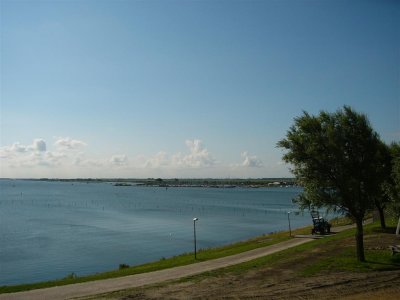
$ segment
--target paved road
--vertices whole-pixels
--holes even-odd
[[[184,266],[177,267],[153,272],[133,275],[110,279],[75,284],[35,290],[23,292],[6,294],[0,294],[0,300],[18,300],[22,299],[37,300],[42,300],[67,299],[92,295],[110,292],[162,282],[168,280],[177,279],[206,272],[252,260],[261,257],[312,241],[313,236],[302,236],[298,238],[294,238],[284,242],[269,246],[252,250],[235,255]],[[350,228],[350,226],[336,227],[333,231],[338,232]]]

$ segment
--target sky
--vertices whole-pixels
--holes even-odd
[[[314,115],[323,110],[333,112],[347,105],[368,116],[372,126],[386,143],[400,140],[400,1],[289,0],[273,1],[190,1],[58,0],[48,1],[0,0],[0,84],[0,177],[15,178],[159,178],[258,178],[291,176],[288,165],[282,162],[283,151],[275,146],[283,138],[296,117],[306,111]]]

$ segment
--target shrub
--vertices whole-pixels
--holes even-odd
[[[119,270],[126,269],[130,267],[128,264],[126,264],[122,263],[124,264],[119,264]]]

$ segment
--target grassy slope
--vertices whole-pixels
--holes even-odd
[[[330,257],[319,259],[317,257],[312,261],[308,261],[308,266],[301,271],[301,276],[311,276],[318,273],[333,270],[342,270],[358,272],[400,269],[400,255],[392,256],[390,251],[386,248],[378,250],[365,250],[366,262],[361,262],[357,261],[355,253],[355,247],[341,247],[342,241],[354,237],[355,233],[355,229],[350,229],[332,236],[320,239],[285,250],[279,252],[274,254],[256,259],[251,261],[199,275],[194,276],[202,277],[207,276],[219,276],[231,272],[238,274],[267,265],[271,266],[288,263],[297,259],[306,252],[311,251],[318,246],[322,246],[326,251],[331,253]],[[364,232],[365,238],[369,235],[379,235],[381,233],[394,233],[394,228],[393,223],[389,225],[388,229],[384,230],[380,228],[378,222],[364,226]]]

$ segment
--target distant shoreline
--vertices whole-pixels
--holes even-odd
[[[294,178],[271,178],[249,179],[241,179],[237,178],[233,179],[229,179],[199,178],[200,179],[184,178],[179,179],[177,178],[172,179],[150,178],[145,179],[123,178],[77,178],[71,179],[49,178],[42,178],[38,179],[30,178],[20,178],[16,179],[10,178],[0,178],[0,180],[24,180],[35,181],[58,182],[68,182],[91,183],[109,183],[119,187],[140,186],[151,187],[174,188],[180,187],[189,188],[257,188],[280,187],[292,187],[299,186]]]

